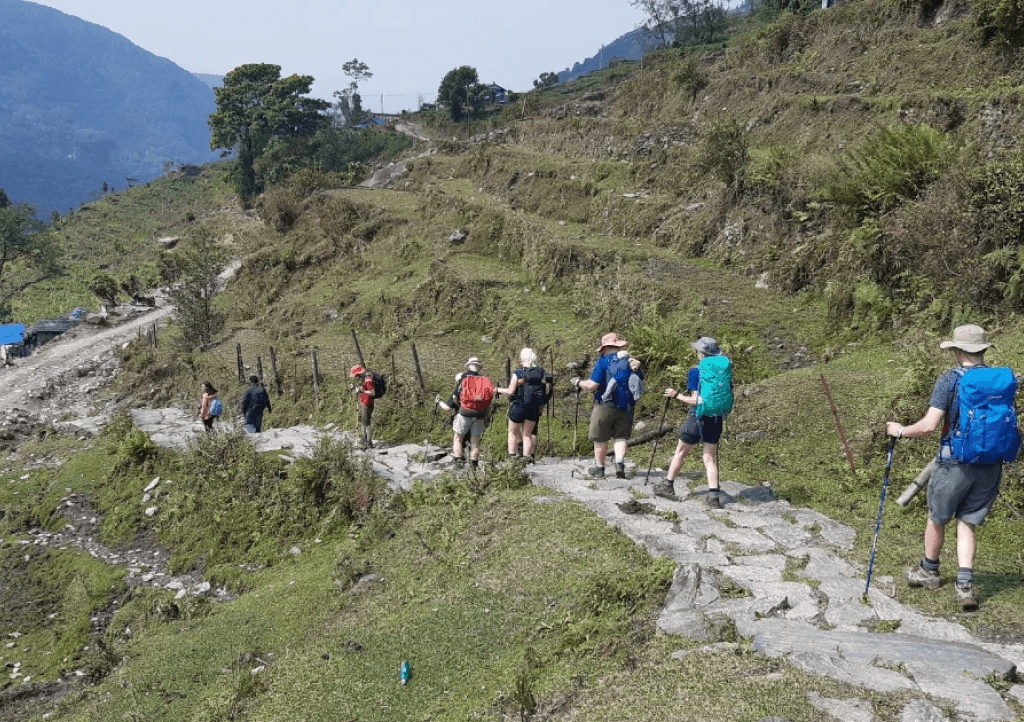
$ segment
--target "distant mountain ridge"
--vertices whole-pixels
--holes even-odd
[[[13,201],[34,203],[41,218],[56,210],[63,213],[89,199],[105,183],[115,188],[125,188],[128,177],[144,182],[160,175],[166,162],[201,163],[217,158],[209,148],[208,116],[215,110],[214,93],[203,81],[166,59],[155,56],[105,28],[26,0],[0,0],[0,185]]]
[[[200,73],[194,73],[192,74],[206,84],[211,88],[218,88],[223,86],[224,75],[219,75]]]
[[[645,52],[650,51],[652,44],[645,29],[639,28],[621,36],[601,49],[598,53],[558,73],[559,82],[567,82],[607,67],[613,59],[621,59],[634,60],[642,58]]]

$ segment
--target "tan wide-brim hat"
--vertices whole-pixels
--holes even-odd
[[[483,365],[479,358],[474,356],[468,359],[464,364],[466,368],[475,367],[480,370],[483,366]]]
[[[975,353],[983,351],[995,345],[987,341],[987,335],[984,329],[976,325],[965,325],[955,328],[952,340],[942,342],[939,347],[943,349],[952,348],[957,348],[969,353]]]
[[[613,347],[616,348],[622,348],[628,345],[628,341],[620,338],[617,333],[606,333],[601,339],[597,351],[598,353],[602,353],[605,348]]]

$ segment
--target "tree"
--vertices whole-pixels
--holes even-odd
[[[649,35],[656,39],[659,45],[681,45],[688,42],[697,43],[711,43],[716,34],[726,26],[726,11],[712,0],[632,0],[631,4],[646,13],[649,17],[644,26]],[[784,2],[790,0],[778,0]]]
[[[439,87],[437,101],[444,104],[450,109],[452,119],[457,122],[461,118],[462,108],[472,105],[472,89],[479,84],[479,77],[476,69],[469,66],[461,66],[450,71],[445,75]]]
[[[356,58],[343,64],[342,69],[352,80],[346,89],[337,91],[333,94],[337,101],[334,106],[336,116],[342,126],[357,124],[363,121],[367,115],[366,111],[362,108],[361,97],[358,91],[358,83],[363,80],[373,78],[368,66]]]
[[[0,191],[0,264],[0,317],[9,318],[9,302],[28,288],[58,275],[60,268],[57,245],[53,236],[44,231],[44,223],[34,217],[34,208],[28,204],[13,204]]]
[[[326,125],[327,119],[323,112],[330,106],[326,101],[302,96],[309,94],[313,80],[312,76],[293,75],[281,79],[280,66],[271,64],[246,64],[234,69],[225,76],[223,86],[215,89],[217,109],[210,117],[211,149],[235,150],[238,154],[238,167],[234,181],[240,196],[247,198],[261,192],[254,171],[254,164],[272,138],[295,138],[314,134]]]
[[[189,243],[171,258],[162,259],[161,274],[164,281],[172,284],[169,296],[175,307],[175,317],[180,333],[179,342],[184,349],[189,350],[209,344],[223,325],[225,315],[214,307],[214,298],[222,290],[223,282],[219,275],[227,256],[217,245],[213,234],[204,229],[195,232]]]
[[[544,72],[540,74],[539,78],[533,81],[534,88],[543,89],[552,87],[558,84],[558,73]]]

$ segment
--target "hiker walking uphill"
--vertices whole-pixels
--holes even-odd
[[[204,425],[204,429],[208,432],[212,432],[214,423],[222,412],[222,402],[217,396],[217,389],[208,381],[202,384],[202,393],[199,411],[199,415]]]
[[[594,408],[592,412],[588,434],[594,445],[594,454],[596,465],[588,470],[588,475],[595,478],[603,478],[609,440],[614,440],[613,447],[617,478],[625,478],[625,458],[628,440],[631,435],[635,405],[643,392],[643,373],[638,360],[631,358],[624,348],[629,343],[613,332],[604,335],[601,339],[597,352],[600,356],[595,365],[590,379],[584,380],[574,377],[569,381],[575,388],[594,393]]]
[[[257,376],[253,375],[249,377],[250,385],[244,393],[241,405],[244,419],[244,429],[250,433],[262,433],[263,411],[272,412],[269,396]]]
[[[522,454],[530,464],[534,462],[534,446],[535,440],[533,434],[551,391],[551,378],[540,365],[536,353],[530,348],[523,348],[520,352],[520,368],[513,373],[507,388],[497,389],[496,393],[512,396],[508,411],[508,458],[517,458],[520,442],[523,449]]]
[[[733,399],[730,359],[723,354],[716,340],[709,337],[703,337],[689,345],[697,352],[698,365],[690,369],[687,376],[687,391],[685,395],[673,388],[666,388],[664,394],[667,399],[677,400],[690,406],[687,415],[679,433],[679,440],[664,481],[654,487],[654,493],[661,497],[675,498],[674,481],[691,449],[698,443],[703,443],[703,459],[709,491],[707,500],[710,505],[720,506],[719,492],[719,472],[717,460],[718,445],[723,429],[725,416],[732,411]]]
[[[956,598],[964,611],[974,611],[979,607],[973,584],[973,567],[976,545],[975,528],[984,522],[999,493],[1003,462],[1012,462],[1018,454],[1020,443],[1014,399],[1018,383],[1011,369],[987,367],[984,354],[992,346],[983,328],[973,325],[956,327],[952,340],[941,342],[940,348],[951,349],[957,367],[945,372],[936,381],[926,414],[915,423],[905,426],[897,422],[887,423],[887,434],[897,439],[923,437],[940,428],[946,420],[927,493],[928,515],[924,540],[924,556],[918,566],[905,569],[904,576],[910,586],[937,589],[941,584],[939,561],[947,524],[955,517],[957,521],[957,548],[958,568],[955,587]]]
[[[357,364],[350,369],[350,378],[358,379],[358,383],[351,388],[358,396],[358,422],[360,430],[360,445],[364,448],[373,448],[372,431],[372,417],[375,405],[375,401],[383,395],[386,389],[385,382],[381,376]]]
[[[457,375],[455,389],[447,402],[442,401],[439,396],[435,398],[435,403],[444,410],[457,412],[453,420],[453,455],[458,463],[462,463],[466,435],[470,442],[470,464],[474,469],[478,466],[480,450],[480,442],[486,428],[494,395],[494,386],[489,378],[481,374],[482,362],[476,357],[472,357],[465,363],[466,371]]]

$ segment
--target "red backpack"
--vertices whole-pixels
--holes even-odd
[[[493,401],[494,393],[494,386],[490,379],[484,376],[467,375],[462,382],[459,400],[461,408],[474,412],[482,412],[487,410]]]

